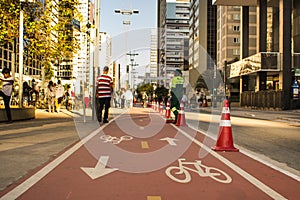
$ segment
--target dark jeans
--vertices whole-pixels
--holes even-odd
[[[1,90],[0,92],[0,96],[2,96],[4,101],[5,108],[8,121],[12,121],[10,106],[10,98],[11,98],[10,96],[6,96]]]
[[[108,119],[108,115],[110,104],[111,98],[109,97],[105,98],[98,98],[99,111],[98,114],[98,120],[102,120],[102,113],[104,107],[104,115],[103,119],[106,120]]]
[[[170,105],[171,103],[170,107],[171,111],[175,106],[176,110],[172,111],[175,116],[175,123],[177,120],[178,114],[180,107],[180,103],[177,97],[176,96],[172,96],[170,100]]]

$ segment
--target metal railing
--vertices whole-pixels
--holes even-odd
[[[282,103],[281,104],[282,98],[282,91],[279,91],[271,90],[269,91],[260,91],[256,92],[252,91],[246,91],[242,93],[241,94],[241,106],[245,106],[253,108],[275,108],[273,109],[279,108],[280,110]]]

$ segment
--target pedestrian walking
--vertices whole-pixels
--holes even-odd
[[[184,107],[186,107],[188,103],[188,98],[186,94],[184,93],[181,100],[183,103]]]
[[[125,102],[126,109],[127,108],[132,108],[133,106],[133,94],[129,88],[128,86],[127,89],[124,95],[125,97],[126,104]]]
[[[64,87],[62,85],[60,80],[58,80],[55,91],[55,99],[56,111],[59,112],[60,112],[61,104],[63,100],[64,96]]]
[[[121,108],[124,108],[125,106],[125,89],[122,89],[120,94],[121,98],[120,96],[121,104]]]
[[[53,111],[54,114],[55,110],[55,90],[54,83],[51,81],[49,81],[46,91],[46,95],[48,106],[48,110],[49,112]]]
[[[109,67],[107,66],[106,65],[103,69],[103,74],[98,77],[97,80],[96,95],[99,107],[97,118],[100,123],[102,121],[103,107],[104,109],[103,123],[108,123],[108,117],[111,99],[112,95],[113,87],[113,83],[112,78],[108,75]]]
[[[6,112],[8,123],[12,123],[12,119],[10,105],[10,101],[13,89],[14,77],[10,75],[10,69],[8,68],[3,68],[2,72],[3,76],[3,77],[0,78],[1,81],[3,82],[2,89],[0,92],[0,96],[3,98]]]
[[[67,87],[65,93],[65,104],[66,110],[69,110],[68,105],[69,107],[70,93],[70,87],[71,89],[70,85],[67,85]]]
[[[23,84],[23,104],[24,102],[25,106],[29,106],[31,103],[31,95],[32,89],[29,85],[27,81],[24,81]]]
[[[36,79],[32,79],[32,89],[31,93],[32,105],[36,106],[36,104],[39,100],[39,88],[38,83],[34,80]]]
[[[176,124],[177,123],[178,115],[180,107],[180,102],[178,102],[182,99],[183,93],[183,88],[184,80],[182,77],[182,73],[180,69],[176,69],[174,73],[174,77],[172,78],[171,85],[171,97],[170,101],[171,105],[170,108],[173,113],[175,116],[175,121],[172,123]]]
[[[88,91],[86,88],[84,92],[84,97],[85,109],[88,109],[90,100],[88,99],[90,99],[89,96],[90,96]]]

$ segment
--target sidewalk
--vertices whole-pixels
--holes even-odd
[[[300,127],[300,109],[296,110],[278,111],[263,110],[255,109],[251,109],[240,107],[231,107],[230,111],[231,115],[231,116],[238,117],[267,120],[274,121],[283,121],[288,123],[299,124]],[[221,109],[218,108],[214,109],[211,107],[201,107],[203,108],[198,108],[191,110],[187,109],[187,112],[192,112],[207,113],[221,114]]]

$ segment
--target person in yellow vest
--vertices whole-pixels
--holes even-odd
[[[183,93],[183,88],[184,80],[182,76],[182,73],[180,69],[176,69],[174,73],[174,76],[171,81],[171,89],[170,108],[173,113],[175,116],[175,121],[172,123],[176,124],[180,107],[180,100],[182,99]]]

